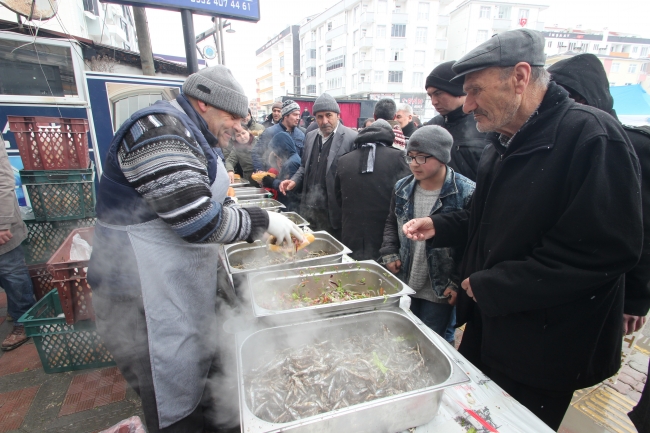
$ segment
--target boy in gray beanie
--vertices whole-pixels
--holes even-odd
[[[389,213],[384,230],[383,244],[380,250],[381,262],[391,271],[417,292],[411,296],[411,311],[433,330],[453,345],[454,339],[455,311],[454,306],[460,281],[455,269],[462,255],[462,249],[446,248],[431,248],[429,243],[409,240],[402,231],[402,225],[414,218],[425,217],[433,214],[451,212],[463,209],[467,206],[474,190],[475,183],[448,167],[453,140],[449,132],[439,126],[424,126],[413,133],[407,145],[405,160],[413,174],[398,181],[395,185]]]

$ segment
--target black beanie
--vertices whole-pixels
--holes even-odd
[[[425,90],[431,86],[444,91],[454,96],[462,96],[467,95],[463,92],[462,79],[460,83],[449,81],[457,75],[450,69],[455,62],[456,61],[450,61],[439,64],[436,68],[435,67],[426,79]]]

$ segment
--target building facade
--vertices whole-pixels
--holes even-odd
[[[256,79],[257,95],[259,103],[259,116],[269,114],[274,101],[278,100],[283,96],[294,94],[300,94],[301,85],[300,64],[300,56],[299,25],[294,25],[288,27],[272,38],[256,51],[257,62]]]
[[[546,28],[543,32],[546,42],[545,52],[549,56],[561,54],[566,52],[583,53],[633,59],[641,59],[648,58],[650,54],[650,39],[639,37],[632,35],[606,31],[597,31],[561,28]]]

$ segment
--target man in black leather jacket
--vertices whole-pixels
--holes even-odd
[[[473,115],[464,113],[462,107],[466,99],[461,84],[449,82],[455,75],[451,68],[455,61],[448,61],[437,66],[426,79],[425,88],[435,109],[440,114],[430,120],[426,125],[437,125],[443,127],[452,135],[454,142],[451,152],[451,160],[448,165],[456,171],[475,182],[478,164],[484,148],[487,144],[485,140],[485,133],[478,132]]]

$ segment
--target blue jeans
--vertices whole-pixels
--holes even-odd
[[[9,252],[0,255],[0,285],[5,291],[7,295],[8,315],[16,321],[35,304],[32,282],[25,262],[24,253],[20,245]]]
[[[455,308],[449,304],[437,303],[422,299],[411,297],[411,303],[410,310],[426,325],[449,342],[453,344],[454,338],[454,332],[449,332],[450,324],[455,324],[455,313]]]

